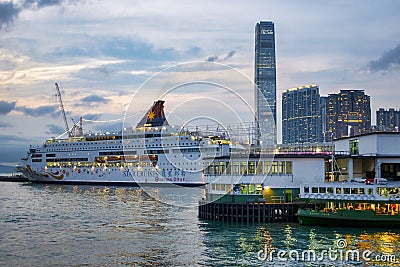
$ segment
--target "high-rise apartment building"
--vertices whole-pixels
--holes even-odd
[[[326,123],[325,140],[329,141],[333,139],[363,134],[371,132],[371,119],[370,96],[366,95],[363,90],[340,90],[340,93],[336,94],[328,94],[326,113]]]
[[[400,122],[400,110],[395,110],[394,108],[390,108],[387,110],[381,108],[377,110],[376,115],[376,127],[378,131],[386,132],[387,131],[397,131],[399,130]]]
[[[258,132],[262,139],[266,139],[271,140],[272,137],[275,143],[276,141],[276,69],[275,46],[275,34],[274,23],[270,21],[260,21],[255,28],[255,69],[254,73],[255,77],[254,82],[256,86],[255,91],[255,98],[256,120],[258,127]],[[273,132],[272,136],[264,136],[266,135],[270,135]],[[270,131],[272,126],[274,130]]]
[[[322,132],[321,109],[320,102],[319,85],[308,85],[310,86],[305,86],[289,89],[283,92],[282,99],[282,140],[283,144],[294,143],[310,143],[321,142],[323,141]]]
[[[321,122],[322,140],[322,142],[325,142],[326,140],[327,122],[327,118],[326,116],[327,112],[327,109],[328,97],[326,96],[321,96],[320,99],[320,106]]]

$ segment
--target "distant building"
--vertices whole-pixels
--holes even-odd
[[[254,73],[255,75],[254,82],[256,86],[255,91],[255,97],[256,119],[257,120],[259,137],[262,136],[263,140],[267,139],[276,143],[276,69],[275,46],[275,36],[274,23],[270,21],[260,21],[255,28],[255,69]],[[263,136],[266,135],[271,135],[271,132],[273,136]],[[272,126],[273,131],[270,130]]]
[[[321,111],[320,102],[319,85],[308,85],[310,86],[305,86],[289,89],[283,92],[282,99],[282,140],[283,144],[296,143],[314,143],[323,141],[322,132]]]
[[[369,133],[371,130],[371,119],[370,96],[366,95],[363,90],[342,90],[337,94],[329,94],[327,99],[326,120],[326,126],[325,137],[326,141],[331,141],[333,136],[334,139],[352,136]]]
[[[326,141],[327,123],[327,118],[326,113],[327,115],[327,109],[328,97],[326,96],[321,96],[320,99],[321,120],[321,124],[322,138],[324,143]]]
[[[390,108],[387,110],[381,108],[377,110],[376,115],[376,130],[382,132],[391,132],[395,131],[397,132],[399,131],[400,121],[400,110],[395,110],[394,108]]]

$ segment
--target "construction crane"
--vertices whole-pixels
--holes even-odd
[[[58,98],[60,104],[60,108],[62,112],[63,117],[66,129],[67,134],[68,132],[68,137],[71,137],[72,134],[69,128],[68,124],[64,107],[62,100],[62,99],[59,87],[57,83],[55,83],[57,93],[56,95]]]

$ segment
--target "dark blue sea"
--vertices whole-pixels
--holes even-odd
[[[202,221],[197,218],[197,203],[203,193],[201,188],[149,188],[59,185],[50,185],[2,182],[0,186],[0,266],[400,266],[400,231],[393,229],[364,229],[362,225],[356,225],[352,228],[325,228],[300,226],[296,224],[260,224],[226,223]]]

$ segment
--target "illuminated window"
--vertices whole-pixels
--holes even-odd
[[[270,170],[270,162],[269,161],[265,161],[264,164],[264,174],[269,174]]]
[[[258,161],[256,163],[256,174],[263,174],[262,162]]]
[[[359,140],[357,139],[355,140],[350,140],[349,142],[349,146],[350,154],[353,155],[358,155],[359,153]]]
[[[263,188],[261,184],[257,184],[256,187],[256,194],[262,194],[262,192]]]
[[[255,162],[253,161],[249,161],[248,164],[248,174],[255,174]]]
[[[219,171],[221,172],[218,174],[225,174],[225,162],[220,162]]]
[[[241,162],[240,165],[240,174],[244,175],[247,174],[247,162]]]
[[[234,175],[238,175],[239,173],[239,162],[233,162],[233,173]]]
[[[279,172],[280,174],[284,174],[285,172],[285,163],[286,162],[282,161],[278,163],[279,167]]]
[[[272,174],[278,174],[278,163],[277,161],[273,161],[271,170]]]
[[[255,185],[254,184],[250,184],[248,187],[248,193],[250,194],[254,194],[255,192]]]
[[[247,194],[248,190],[248,186],[246,185],[241,185],[241,194]]]

